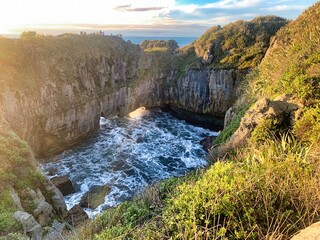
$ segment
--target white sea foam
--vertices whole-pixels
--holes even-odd
[[[101,130],[95,134],[86,142],[55,157],[50,161],[41,165],[45,173],[49,175],[50,169],[54,168],[58,170],[58,175],[68,175],[75,186],[77,192],[65,197],[68,208],[70,208],[79,202],[84,193],[96,185],[107,185],[111,187],[111,191],[105,198],[105,202],[96,209],[85,209],[91,218],[104,209],[115,205],[129,199],[135,194],[140,192],[148,185],[171,176],[176,176],[183,175],[187,172],[198,167],[204,167],[207,163],[205,159],[206,154],[199,143],[205,136],[211,135],[217,135],[217,133],[201,128],[189,125],[182,121],[175,119],[169,114],[155,109],[151,114],[143,118],[134,119],[115,117],[108,119],[108,128]]]

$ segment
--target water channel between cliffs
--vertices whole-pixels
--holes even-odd
[[[106,208],[114,206],[121,202],[129,199],[135,194],[139,193],[147,186],[153,183],[171,176],[180,176],[193,169],[207,165],[206,154],[199,143],[201,139],[208,135],[213,136],[218,134],[209,130],[193,126],[175,118],[168,113],[162,112],[159,108],[151,111],[150,115],[146,117],[138,119],[132,119],[125,117],[116,117],[110,118],[110,126],[106,129],[102,129],[93,135],[85,142],[52,158],[41,165],[42,168],[49,177],[57,176],[68,175],[76,189],[76,193],[65,196],[66,203],[69,208],[80,202],[81,197],[94,186],[99,185],[107,185],[111,187],[111,191],[105,198],[105,202],[95,209],[85,209],[91,218],[92,217]],[[49,176],[52,169],[56,169],[58,174]]]

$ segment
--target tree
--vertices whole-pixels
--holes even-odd
[[[21,39],[29,39],[34,38],[37,34],[37,32],[33,31],[25,31],[21,33],[20,36]]]

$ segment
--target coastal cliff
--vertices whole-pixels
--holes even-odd
[[[287,21],[281,21],[262,41],[258,56],[252,60],[251,46],[257,42],[252,40],[245,48],[248,52],[242,65],[233,65],[235,57],[232,49],[241,47],[236,40],[227,48],[225,44],[226,38],[219,43],[224,47],[222,56],[220,50],[212,46],[216,46],[216,36],[211,36],[211,32],[204,34],[208,36],[190,46],[186,50],[158,49],[145,49],[124,40],[117,36],[83,35],[66,34],[54,37],[31,34],[23,34],[20,39],[10,39],[0,38],[0,87],[1,129],[0,133],[2,144],[1,152],[5,165],[0,170],[4,172],[10,171],[14,174],[4,174],[0,179],[4,190],[0,200],[6,199],[11,193],[11,200],[1,206],[0,218],[10,219],[13,212],[22,225],[32,222],[32,228],[38,229],[34,234],[41,235],[42,227],[51,222],[54,216],[66,217],[66,209],[61,194],[37,169],[37,164],[33,152],[38,158],[49,156],[62,151],[83,139],[99,128],[99,118],[101,111],[107,116],[127,114],[140,106],[155,107],[169,106],[174,112],[186,111],[192,114],[202,114],[222,118],[227,110],[237,99],[237,90],[248,71],[260,61],[266,49],[272,34]],[[10,232],[15,226],[14,222],[9,223],[4,233]],[[242,22],[233,26],[237,29],[248,25]],[[219,34],[224,34],[224,28],[218,28]],[[202,51],[201,47],[210,46]],[[24,169],[18,164],[24,164]],[[266,23],[271,22],[268,17]],[[261,19],[256,23],[261,24]],[[201,45],[202,40],[205,45]]]
[[[127,114],[140,106],[153,107],[168,105],[176,109],[182,109],[192,112],[223,117],[224,113],[234,102],[236,98],[236,88],[246,74],[247,70],[225,69],[204,69],[187,70],[183,77],[177,78],[178,71],[173,67],[168,69],[168,64],[174,58],[173,54],[166,56],[157,53],[147,54],[138,46],[124,41],[118,37],[104,36],[87,36],[65,35],[58,37],[47,37],[41,36],[28,39],[13,40],[7,39],[0,39],[7,47],[2,52],[1,65],[2,71],[0,100],[5,119],[20,137],[28,142],[36,154],[42,156],[48,156],[63,150],[87,136],[98,128],[99,116],[102,111],[106,116]],[[14,59],[5,58],[6,54],[11,55],[13,51],[16,55]],[[159,61],[168,63],[159,67]]]

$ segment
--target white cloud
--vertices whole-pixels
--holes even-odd
[[[240,0],[236,1],[228,0],[224,0],[216,3],[208,4],[207,4],[200,8],[208,8],[227,9],[233,9],[246,8],[253,7],[257,5],[263,1],[261,0]]]
[[[302,5],[277,5],[277,6],[266,8],[262,8],[262,10],[265,10],[271,12],[277,11],[276,12],[291,10],[302,10],[306,8],[308,6]]]

